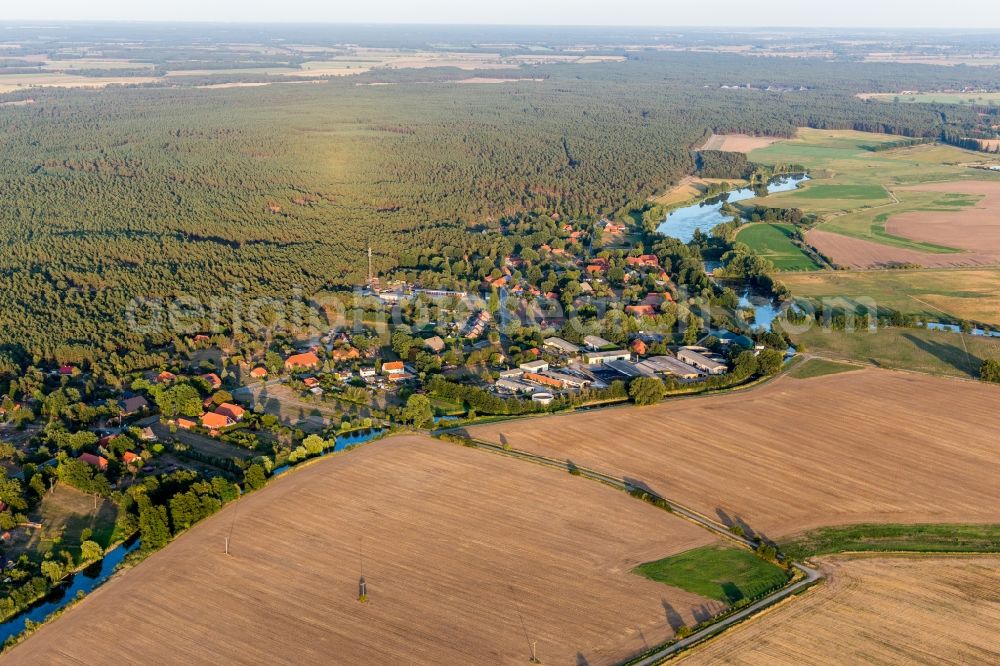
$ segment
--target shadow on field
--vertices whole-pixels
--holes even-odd
[[[671,629],[675,632],[681,627],[685,626],[686,624],[682,617],[667,600],[661,598],[661,604],[664,610],[667,622]]]
[[[978,370],[983,360],[969,353],[960,345],[947,344],[935,341],[925,340],[907,332],[902,337],[910,342],[919,349],[934,356],[944,363],[967,374],[973,378],[978,377]]]

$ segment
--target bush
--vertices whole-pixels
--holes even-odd
[[[980,370],[980,379],[985,382],[1000,383],[1000,361],[993,359],[987,359],[982,362]]]

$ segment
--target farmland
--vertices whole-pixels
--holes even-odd
[[[793,342],[810,352],[831,358],[855,361],[890,369],[902,369],[932,374],[968,378],[978,377],[980,365],[986,358],[1000,358],[1000,339],[966,335],[945,331],[899,328],[885,328],[874,331],[840,331],[812,325],[806,332],[792,334]]]
[[[344,663],[515,663],[528,660],[531,641],[546,663],[616,663],[672,635],[671,622],[688,624],[723,607],[720,603],[630,573],[638,564],[716,542],[708,533],[661,510],[586,479],[417,436],[401,436],[306,466],[231,505],[101,589],[11,651],[12,662],[62,664],[102,661],[130,662],[138,655],[160,663],[313,662],[334,656]],[[363,565],[369,601],[358,603],[358,580]],[[232,530],[230,556],[223,554],[223,540]],[[107,640],[108,635],[129,636],[129,640]]]
[[[686,399],[638,409],[618,409],[532,419],[468,428],[471,435],[626,478],[711,516],[777,538],[815,527],[868,522],[997,522],[1000,517],[1000,493],[995,482],[1000,470],[995,449],[984,434],[1000,426],[995,406],[1000,389],[952,380],[874,370],[862,370],[798,380],[784,377],[759,389],[725,396]]]
[[[1000,264],[1000,247],[995,223],[1000,182],[990,171],[968,168],[983,156],[949,146],[927,144],[883,150],[872,150],[891,144],[899,138],[858,132],[802,129],[796,138],[753,151],[749,158],[765,164],[805,164],[815,178],[799,190],[773,195],[757,201],[761,206],[796,207],[820,216],[821,224],[806,234],[807,241],[841,267],[868,268],[905,264],[938,267]]]
[[[849,301],[859,301],[865,298],[871,299],[881,309],[888,309],[933,320],[950,317],[1000,326],[1000,269],[995,268],[957,269],[911,270],[797,273],[782,275],[780,280],[798,297],[819,301],[826,299],[845,299]]]
[[[643,564],[636,568],[635,572],[648,578],[731,604],[766,593],[785,584],[788,578],[778,566],[765,561],[746,550],[732,547],[706,546],[656,561]]]
[[[921,92],[919,93],[903,95],[891,93],[880,93],[860,95],[862,99],[875,99],[880,101],[902,103],[948,104],[957,105],[980,106],[994,105],[1000,103],[1000,92]]]
[[[736,237],[737,241],[746,244],[758,254],[773,262],[776,269],[780,271],[811,271],[821,268],[806,252],[794,244],[791,240],[793,228],[790,224],[775,224],[761,223],[746,226],[739,231]]]
[[[996,640],[996,628],[1000,623],[1000,559],[993,557],[882,557],[840,557],[824,560],[822,566],[830,578],[826,584],[789,603],[731,631],[680,660],[686,666],[723,663],[744,665],[880,663],[884,664],[995,663],[1000,659],[1000,647]]]
[[[700,148],[700,150],[708,150],[732,152],[749,153],[755,150],[766,147],[780,140],[774,137],[762,136],[752,136],[744,134],[731,134],[719,135],[713,134]]]

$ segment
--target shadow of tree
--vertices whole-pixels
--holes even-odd
[[[664,610],[668,626],[675,632],[686,624],[682,617],[670,603],[664,599],[661,599],[661,604]]]
[[[922,351],[932,355],[942,362],[969,375],[974,378],[978,376],[978,370],[983,360],[970,353],[962,346],[923,339],[911,333],[907,333],[901,336]]]

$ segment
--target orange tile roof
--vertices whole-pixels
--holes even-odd
[[[290,356],[285,362],[286,368],[310,368],[319,364],[319,357],[313,352],[304,352],[306,353],[297,354]]]

